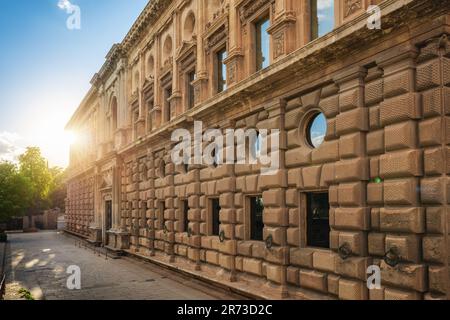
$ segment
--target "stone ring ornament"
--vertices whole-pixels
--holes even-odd
[[[338,249],[338,253],[341,259],[344,260],[348,259],[352,254],[352,250],[350,245],[346,242],[345,243],[341,245]]]
[[[219,239],[222,244],[225,240],[225,234],[224,230],[222,230],[219,235]]]
[[[268,235],[266,239],[265,240],[265,244],[267,249],[271,249],[273,246],[273,237],[272,235]]]
[[[397,247],[393,246],[387,251],[384,257],[384,259],[385,263],[392,267],[394,267],[398,265],[400,260],[399,251]]]
[[[164,225],[163,230],[164,230],[164,234],[167,234],[168,233],[168,229],[166,225]]]
[[[192,236],[192,228],[189,227],[187,231],[187,234],[189,238]]]

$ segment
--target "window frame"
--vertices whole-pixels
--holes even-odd
[[[220,212],[222,208],[220,205],[220,198],[218,197],[211,197],[209,198],[208,199],[208,227],[208,235],[211,236],[219,236],[220,234],[220,227],[221,223],[220,218]],[[214,226],[214,201],[217,200],[219,209],[218,214],[218,230],[217,234],[215,233]]]
[[[228,89],[227,66],[225,62],[228,57],[228,52],[226,44],[225,44],[218,48],[220,49],[215,50],[214,54],[215,76],[215,89],[216,93],[220,93],[225,91]],[[225,67],[225,73],[222,71]]]
[[[196,77],[196,70],[197,69],[193,68],[188,70],[185,74],[186,94],[186,110],[189,110],[195,107],[195,88],[193,84],[194,81],[195,83]],[[192,80],[191,77],[192,73],[194,75]]]
[[[300,202],[299,207],[300,215],[299,219],[300,237],[300,248],[308,248],[320,250],[331,250],[331,239],[330,235],[331,229],[331,225],[329,225],[329,230],[328,237],[329,247],[323,247],[310,245],[308,235],[309,228],[309,224],[308,217],[309,219],[308,210],[309,207],[308,202],[308,194],[328,194],[328,208],[329,206],[328,215],[328,220],[330,224],[330,211],[331,207],[329,199],[330,194],[329,189],[323,189],[318,189],[305,191],[301,191],[299,199]]]
[[[267,67],[264,67],[264,62],[262,58],[264,57],[263,52],[263,48],[262,44],[263,44],[262,31],[259,37],[259,30],[263,31],[262,30],[262,26],[267,22],[269,23],[268,31],[269,30],[272,25],[271,16],[269,11],[266,10],[259,15],[251,22],[252,30],[252,38],[254,42],[254,46],[252,55],[254,60],[253,61],[253,70],[255,73],[265,69],[270,66],[272,62],[271,59],[272,37],[270,33],[268,32],[269,50],[267,59],[269,60]],[[259,53],[261,54],[259,57]]]

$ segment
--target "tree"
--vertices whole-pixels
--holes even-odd
[[[64,211],[65,209],[65,201],[67,192],[65,180],[65,176],[66,172],[62,168],[58,167],[51,167],[50,171],[52,179],[50,186],[49,197],[48,195],[50,206],[53,208],[58,208]]]
[[[25,210],[31,206],[32,185],[29,180],[24,176],[20,174],[16,165],[8,162],[2,162],[0,165],[0,223],[8,221],[12,217],[22,215],[27,211]]]
[[[45,158],[41,154],[40,148],[35,147],[28,147],[25,153],[19,156],[19,160],[20,174],[28,179],[32,187],[31,197],[32,203],[28,210],[30,225],[32,220],[32,215],[39,212],[47,207],[48,207],[48,196],[52,179],[52,177]]]

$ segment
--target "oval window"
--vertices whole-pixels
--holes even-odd
[[[323,113],[318,113],[311,118],[309,122],[307,127],[306,134],[307,141],[310,146],[314,148],[318,148],[324,141],[326,135],[327,129],[327,122],[325,117]]]

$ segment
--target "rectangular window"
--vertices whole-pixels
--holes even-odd
[[[148,128],[149,132],[153,130],[154,126],[153,119],[153,113],[152,113],[154,106],[154,100],[150,100],[148,103]]]
[[[264,206],[263,202],[262,197],[252,197],[248,200],[250,200],[250,236],[251,240],[262,241],[263,239],[263,230],[264,226],[263,219]]]
[[[224,62],[227,57],[227,53],[226,48],[223,48],[223,49],[217,52],[217,92],[219,93],[225,91],[227,88],[227,72],[226,65]]]
[[[166,121],[170,121],[172,118],[172,113],[170,100],[169,100],[172,95],[172,88],[170,87],[164,90],[164,97],[166,114],[165,115]]]
[[[194,82],[196,78],[196,74],[195,69],[187,74],[187,88],[188,94],[187,98],[188,108],[189,109],[193,108],[195,104],[195,93],[193,84],[193,80]]]
[[[329,203],[329,197],[328,193],[306,193],[307,225],[307,246],[314,247],[325,248],[329,248],[330,236],[329,212],[330,208]]]
[[[220,232],[220,211],[221,209],[218,198],[214,198],[216,199],[210,199],[211,213],[212,231],[212,235],[214,235],[218,236]]]
[[[268,28],[270,27],[270,21],[269,17],[266,17],[255,23],[255,28],[256,42],[255,40],[256,48],[256,72],[266,68],[270,65],[270,36],[268,32]]]
[[[165,208],[165,203],[164,201],[160,201],[159,206],[159,215],[160,225],[160,229],[163,230],[165,225],[165,220],[164,216]]]
[[[188,202],[189,201],[186,200],[182,201],[183,206],[182,211],[183,209],[183,224],[184,232],[187,232],[188,230],[189,221],[188,217],[189,207]]]
[[[334,29],[335,20],[334,9],[334,1],[311,0],[311,40],[316,39],[330,32]]]

